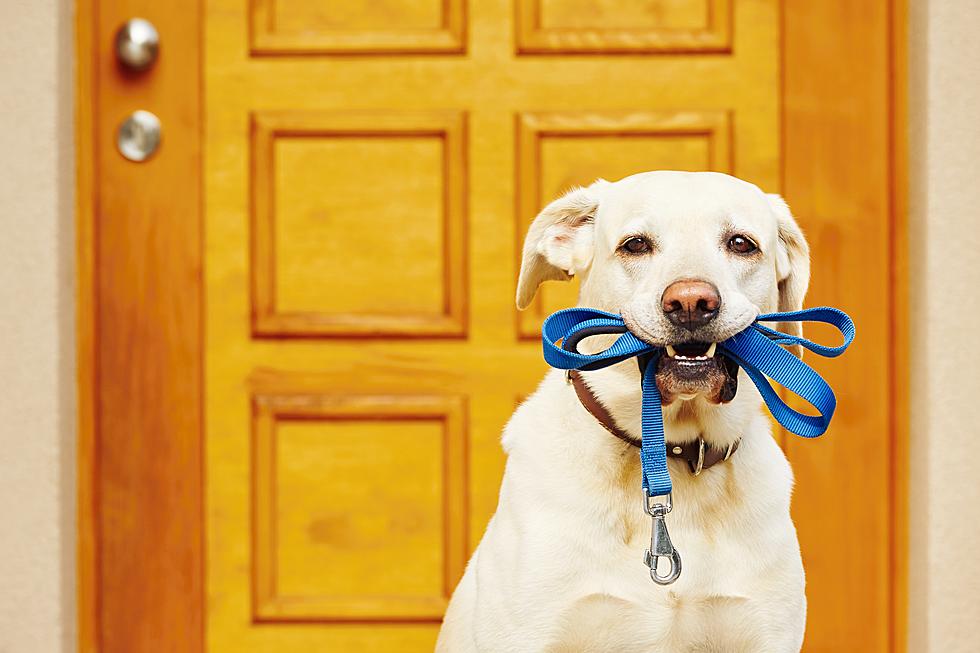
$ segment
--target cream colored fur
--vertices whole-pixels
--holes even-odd
[[[667,520],[672,540],[683,556],[683,574],[669,587],[653,584],[641,556],[649,544],[651,521],[642,509],[638,450],[608,434],[581,405],[560,371],[552,371],[506,425],[502,442],[508,458],[497,509],[452,598],[435,650],[444,653],[497,652],[799,652],[805,625],[804,576],[796,534],[789,512],[793,472],[773,438],[757,392],[743,371],[734,402],[714,406],[699,396],[664,407],[668,442],[685,442],[702,435],[711,445],[724,446],[741,436],[741,445],[732,458],[694,478],[683,463],[670,459],[675,505]],[[668,343],[677,335],[658,307],[665,287],[678,279],[696,278],[716,284],[723,305],[709,332],[718,341],[746,327],[758,313],[800,308],[810,269],[806,242],[783,201],[733,177],[712,173],[653,172],[575,190],[545,208],[528,231],[519,285],[518,304],[526,307],[542,280],[581,277],[580,305],[621,312],[633,331],[653,343]],[[621,426],[639,438],[641,398],[637,363],[628,361],[587,376],[590,386]],[[656,243],[653,254],[629,260],[616,250],[623,238],[640,232]],[[725,249],[725,239],[731,231],[750,235],[760,247],[758,257],[738,257]]]

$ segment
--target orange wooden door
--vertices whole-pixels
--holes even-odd
[[[840,305],[856,316],[861,333],[847,364],[829,373],[844,401],[827,443],[784,442],[800,481],[793,503],[808,572],[808,651],[887,651],[892,645],[892,414],[887,402],[895,335],[888,325],[894,292],[887,262],[894,232],[889,210],[888,125],[866,123],[866,115],[887,116],[888,2],[854,12],[845,1],[785,9],[775,0],[410,0],[326,2],[300,0],[182,0],[202,11],[200,156],[188,171],[203,193],[200,248],[191,216],[182,228],[190,258],[159,292],[199,278],[202,332],[183,326],[179,336],[199,345],[204,387],[179,386],[200,396],[204,428],[195,432],[193,413],[172,428],[199,440],[203,450],[202,513],[184,512],[178,537],[198,522],[205,546],[203,561],[203,646],[208,651],[431,651],[446,602],[494,507],[504,460],[498,440],[504,422],[545,371],[537,340],[541,317],[575,301],[575,284],[549,283],[526,314],[514,309],[519,244],[536,210],[571,185],[653,169],[720,170],[788,195],[814,249],[813,302]],[[105,651],[145,650],[134,643],[164,636],[159,628],[108,631],[121,611],[135,624],[150,607],[124,584],[141,550],[160,550],[147,536],[136,546],[96,515],[94,546],[113,554],[95,570]],[[155,325],[141,323],[138,308],[161,300],[117,287],[125,269],[154,270],[177,240],[159,242],[151,226],[113,239],[95,225],[101,298],[133,292],[131,340],[153,342]],[[104,455],[117,466],[140,464],[177,486],[162,485],[178,506],[191,506],[194,492],[177,493],[190,446],[154,460],[138,442]],[[137,82],[100,68],[101,82],[124,89],[103,99],[102,109],[160,95],[153,83],[180,82],[174,58],[161,60],[158,78]],[[95,183],[103,195],[138,174],[153,184],[153,166],[180,166],[165,143],[155,163],[135,171],[102,144]],[[112,423],[116,403],[104,400],[93,423],[103,447],[141,418],[143,395]],[[129,499],[134,473],[99,487],[94,502],[148,508],[153,497]],[[168,193],[192,214],[197,196],[172,185],[155,189],[156,207],[166,210]],[[104,199],[101,227],[125,218],[126,204]],[[125,355],[99,366],[103,380],[133,368]],[[874,151],[884,167],[844,155],[860,145]],[[136,13],[175,27],[179,19],[149,6]],[[163,351],[151,374],[182,375]],[[156,256],[120,258],[119,238]],[[198,573],[192,547],[176,576]],[[143,437],[167,439],[175,431],[158,423]],[[100,140],[115,120],[109,111],[94,132]],[[165,117],[165,130],[181,130],[180,113]],[[840,547],[842,533],[861,537],[861,546]],[[121,313],[99,303],[103,323]],[[170,583],[166,565],[146,571]],[[196,349],[176,347],[177,356],[197,356]],[[97,34],[113,25],[107,9]],[[129,568],[105,562],[131,556]]]
[[[681,2],[463,1],[352,2],[209,0],[206,5],[206,240],[208,641],[216,651],[431,651],[446,601],[494,508],[502,465],[499,432],[518,401],[532,389],[544,370],[537,335],[543,314],[574,302],[574,288],[549,287],[532,312],[519,316],[514,305],[517,246],[537,208],[570,185],[659,167],[733,171],[772,189],[778,184],[778,10],[774,2]],[[661,51],[689,51],[688,55],[651,59]],[[596,57],[582,54],[608,50],[623,55]]]

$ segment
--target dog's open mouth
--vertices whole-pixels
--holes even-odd
[[[656,382],[664,404],[671,404],[676,398],[689,399],[697,395],[704,395],[712,403],[725,403],[734,399],[737,389],[738,364],[717,351],[717,343],[688,342],[665,346],[665,352],[657,362]]]

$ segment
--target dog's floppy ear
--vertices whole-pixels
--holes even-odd
[[[781,196],[774,194],[767,195],[771,209],[777,218],[778,226],[778,250],[776,254],[776,268],[778,287],[778,311],[783,312],[801,310],[809,282],[810,272],[809,246],[803,233],[790,211],[788,206]],[[802,336],[802,322],[787,322],[779,324],[779,330],[790,335]],[[802,348],[797,346],[792,349],[798,356],[802,356]]]
[[[598,205],[598,187],[609,182],[599,180],[587,188],[576,187],[546,206],[536,217],[529,228],[524,244],[516,301],[519,309],[525,309],[531,302],[539,285],[545,280],[568,280],[577,273],[588,268],[592,261],[593,249],[593,221]]]

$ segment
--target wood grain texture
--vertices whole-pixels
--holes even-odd
[[[909,525],[910,491],[909,483],[911,379],[907,356],[912,344],[910,333],[911,308],[910,304],[908,198],[909,159],[908,144],[908,0],[893,0],[889,3],[890,101],[891,106],[890,161],[890,183],[892,236],[889,256],[892,262],[891,295],[891,389],[893,397],[893,413],[891,417],[892,448],[891,485],[891,551],[889,567],[892,582],[890,608],[890,651],[901,652],[908,650],[909,565]]]
[[[84,51],[79,91],[80,163],[79,230],[80,294],[80,398],[81,424],[80,525],[83,650],[117,653],[203,650],[202,375],[201,286],[200,4],[190,0],[160,5],[132,0],[94,0],[79,7],[78,44]],[[151,72],[130,76],[117,67],[111,44],[118,25],[135,14],[151,20],[166,39],[165,52]],[[163,122],[163,145],[155,157],[140,165],[123,159],[115,149],[116,128],[123,118],[138,107],[154,111]]]
[[[253,468],[253,563],[254,621],[272,623],[439,621],[467,562],[466,531],[466,398],[452,395],[388,395],[316,394],[294,387],[287,375],[264,379],[264,389],[252,397]],[[312,483],[309,492],[288,493],[285,468],[302,473],[313,456],[318,465],[307,474]],[[293,567],[292,576],[301,576],[301,589],[285,587],[283,562]],[[318,497],[325,476],[335,483],[331,502],[323,503]],[[290,427],[309,431],[294,438],[299,442],[288,449],[282,439]],[[315,514],[307,529],[312,538],[283,522],[304,522]]]
[[[798,482],[792,503],[807,572],[808,624],[804,651],[886,651],[895,650],[895,580],[896,540],[904,535],[895,531],[895,459],[901,455],[896,400],[902,398],[895,356],[905,344],[893,325],[898,318],[896,297],[905,293],[903,282],[896,280],[895,244],[902,230],[894,201],[893,65],[895,53],[891,2],[858,3],[834,2],[783,4],[784,193],[810,241],[813,263],[807,306],[836,305],[853,315],[859,333],[844,366],[809,361],[833,386],[840,402],[835,422],[828,436],[814,443],[788,437],[785,446]],[[841,537],[853,538],[852,544],[841,546]]]
[[[325,18],[319,28],[312,18],[329,9],[338,10],[344,3],[320,6],[320,13],[311,9],[312,3],[293,3],[299,8],[305,8],[304,15],[294,20],[282,21],[283,15],[277,16],[277,0],[250,0],[251,24],[251,54],[259,56],[361,54],[372,55],[401,53],[438,54],[454,54],[466,52],[466,0],[417,0],[406,5],[427,5],[439,15],[435,24],[415,24],[410,20],[412,12],[397,16],[396,6],[386,6],[377,2],[372,9],[366,2],[359,19],[344,21],[343,17]],[[283,22],[296,25],[294,29],[283,26]]]
[[[442,111],[422,112],[267,111],[253,114],[251,121],[251,244],[252,330],[259,337],[461,337],[466,335],[467,278],[466,123],[463,113]],[[311,194],[305,186],[296,193],[311,200],[305,212],[321,216],[317,221],[306,219],[306,233],[295,234],[294,238],[309,240],[315,222],[331,221],[337,224],[325,238],[338,239],[351,235],[350,246],[334,258],[347,259],[347,269],[309,278],[303,286],[331,284],[326,305],[295,310],[279,308],[279,264],[289,263],[309,267],[316,261],[288,261],[280,251],[288,234],[277,228],[279,203],[276,196],[277,143],[287,139],[302,139],[312,142],[348,141],[361,137],[361,151],[370,139],[396,154],[399,142],[408,139],[431,139],[440,149],[433,169],[420,171],[417,164],[397,175],[390,174],[404,159],[388,157],[365,161],[354,152],[338,165],[348,168],[361,158],[360,180],[331,187],[339,173],[331,177],[322,166],[316,176],[320,194]],[[404,222],[414,222],[421,233],[426,229],[423,220],[410,220],[415,188],[421,185],[426,176],[435,189],[437,207],[419,206],[422,215],[435,213],[430,235],[435,241],[435,251],[408,251],[406,263],[425,258],[436,264],[436,272],[425,290],[440,289],[438,305],[428,311],[394,306],[379,296],[383,284],[397,294],[396,284],[407,275],[392,258],[405,251],[396,235],[387,256],[380,256],[380,213],[388,213],[391,232],[396,232]],[[325,278],[351,273],[351,260],[367,257],[376,263],[365,265],[362,276],[372,279],[368,289],[352,283],[332,283]],[[356,182],[367,182],[365,164],[378,168],[369,203]],[[402,193],[388,192],[379,185],[391,177],[404,181],[398,186]],[[345,302],[366,306],[360,311],[332,309],[330,305]],[[360,210],[345,212],[336,208],[341,195]],[[329,257],[325,242],[312,255]],[[372,277],[387,273],[391,276],[387,285]],[[300,289],[295,294],[311,294]]]
[[[567,12],[581,13],[583,9],[590,8],[597,14],[616,17],[615,26],[602,26],[598,15],[574,24],[550,25],[544,22],[543,0],[515,0],[517,52],[521,54],[645,54],[668,53],[730,53],[732,45],[733,0],[691,0],[685,3],[689,12],[697,12],[697,4],[703,6],[705,17],[703,24],[694,26],[673,26],[669,24],[641,24],[623,25],[621,15],[637,3],[626,0],[621,2],[588,3],[553,11],[557,15]]]

